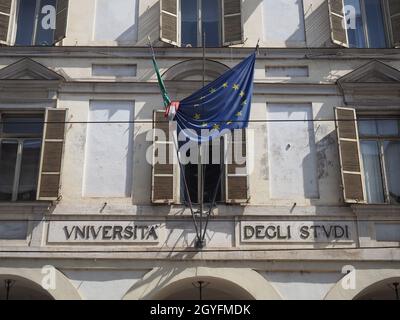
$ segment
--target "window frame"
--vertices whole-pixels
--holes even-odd
[[[392,42],[391,37],[390,19],[389,14],[389,6],[387,0],[383,0],[385,1],[380,1],[382,13],[383,25],[384,30],[385,34],[385,42],[386,44],[384,48],[390,48],[390,43]],[[369,26],[368,28],[366,9],[365,0],[358,0],[360,4],[360,8],[361,12],[363,29],[366,45],[361,48],[372,48],[370,45],[369,34],[368,36]],[[349,37],[348,32],[347,30],[347,37]],[[355,48],[359,48],[357,47],[352,47]],[[351,48],[350,43],[349,46]]]
[[[219,162],[221,178],[219,189],[220,193],[220,198],[217,198],[215,202],[220,204],[225,203],[226,194],[225,181],[227,164],[225,163],[226,147],[226,141],[225,136],[221,136],[220,139],[219,151],[220,163]],[[200,183],[202,182],[197,178],[197,194],[197,199],[191,199],[192,204],[199,205],[201,200],[199,192],[198,192],[201,188]],[[180,182],[181,186],[184,186],[184,180],[186,176],[186,167],[188,164],[182,166],[184,173],[180,172]],[[180,203],[188,204],[186,197],[186,192],[184,189],[180,194]],[[201,168],[203,165],[203,171],[207,164],[205,164],[197,163],[197,177],[201,174]],[[208,146],[209,150],[212,148],[212,143],[203,145],[201,145],[201,155],[204,155],[204,149]],[[210,153],[208,155],[209,159],[207,159],[211,162]],[[210,204],[209,202],[205,202],[203,203]],[[200,163],[200,155],[198,160]],[[214,190],[210,190],[213,192],[215,191],[215,187]],[[204,192],[203,194],[203,201],[204,199]],[[216,177],[218,182],[218,177]],[[208,163],[209,164],[213,163]]]
[[[41,144],[39,154],[41,156],[43,144],[42,142],[43,134],[43,129],[41,134],[25,134],[21,137],[23,135],[17,134],[7,134],[3,133],[3,124],[2,120],[4,115],[12,115],[16,117],[26,118],[28,116],[40,116],[44,119],[44,112],[38,111],[6,111],[0,110],[0,143],[3,141],[16,141],[18,145],[16,159],[14,176],[13,181],[12,198],[8,201],[1,201],[4,202],[18,202],[18,192],[21,173],[21,169],[23,150],[23,146],[25,141],[36,140],[40,140]],[[38,168],[38,176],[40,173],[40,168]],[[35,199],[29,201],[35,201]],[[25,200],[20,202],[26,202]]]
[[[384,146],[385,141],[396,141],[400,142],[400,134],[396,136],[388,135],[383,136],[378,133],[375,135],[364,135],[358,130],[360,145],[362,141],[372,141],[378,143],[379,151],[379,159],[381,170],[382,183],[383,191],[383,196],[385,200],[384,204],[390,204],[397,205],[396,203],[392,203],[389,192],[389,186],[387,166],[385,157]],[[366,121],[366,119],[377,120],[381,118],[387,119],[388,116],[394,116],[399,117],[399,114],[388,114],[387,116],[366,114],[361,113],[357,113],[358,124],[362,121]],[[365,177],[365,169],[363,165],[363,174]],[[367,204],[372,204],[367,200],[366,198]],[[360,153],[362,158],[362,152],[360,148]],[[400,131],[400,124],[399,129]]]
[[[196,0],[197,4],[197,43],[196,47],[200,49],[203,45],[203,34],[202,11],[202,0]],[[223,44],[223,0],[218,0],[219,19],[218,24],[219,39],[219,43],[218,47],[221,47]],[[182,1],[186,0],[179,0],[178,17],[178,34],[179,42],[181,47],[186,47],[190,44],[183,44],[182,41]]]

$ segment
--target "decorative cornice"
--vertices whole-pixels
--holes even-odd
[[[150,56],[148,47],[128,47],[68,46],[58,47],[0,47],[0,57],[4,57],[15,58],[19,56],[24,57],[80,58],[122,58],[149,59]],[[312,59],[343,60],[369,60],[373,59],[388,60],[400,60],[400,49],[354,49],[332,48],[260,48],[257,59]],[[177,48],[157,47],[155,52],[158,59],[202,58],[202,48]],[[228,59],[232,60],[241,59],[253,52],[255,48],[207,48],[206,53],[208,59]]]

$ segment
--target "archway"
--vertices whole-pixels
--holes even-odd
[[[327,300],[348,300],[383,299],[387,298],[390,299],[395,299],[395,288],[394,283],[400,282],[400,268],[390,269],[377,268],[375,269],[356,269],[352,271],[354,284],[350,287],[343,285],[342,280],[339,280],[328,293],[325,298]],[[398,288],[400,295],[400,284]]]
[[[224,73],[229,70],[229,67],[219,62],[207,59],[204,62],[204,67],[202,59],[191,59],[176,64],[168,69],[162,76],[164,80],[180,81],[185,80],[202,80],[203,70],[204,69],[205,80],[210,81],[214,80]]]
[[[54,298],[44,289],[36,283],[32,281],[25,278],[14,276],[0,276],[0,300],[54,300]]]
[[[280,300],[281,298],[279,294],[268,281],[257,272],[251,269],[243,268],[215,268],[203,267],[171,268],[166,267],[164,268],[155,268],[147,274],[130,289],[123,299],[128,300],[168,300],[175,299],[182,300],[189,299],[200,300],[200,282],[203,286],[202,291],[202,299],[213,300],[217,299],[226,300]]]
[[[41,268],[20,268],[16,267],[12,268],[8,267],[0,267],[0,300],[5,299],[6,298],[7,284],[5,281],[9,280],[9,295],[9,299],[14,299],[49,300],[80,300],[81,298],[77,290],[76,289],[65,275],[57,269],[53,269],[54,283],[54,288],[50,288],[47,290],[42,287],[42,280],[45,278]]]
[[[158,300],[252,300],[255,298],[241,287],[231,282],[221,279],[213,277],[194,277],[175,282],[163,289],[158,293],[154,295],[153,299]]]
[[[355,300],[400,300],[400,277],[394,278],[384,280],[374,284],[367,288],[363,290],[360,294],[355,297]]]

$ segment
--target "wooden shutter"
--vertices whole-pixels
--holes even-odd
[[[40,200],[49,200],[53,201],[58,200],[60,196],[61,176],[61,170],[65,137],[66,117],[67,111],[64,109],[47,109],[46,111],[41,156],[40,171],[38,184],[37,199]]]
[[[241,8],[241,0],[223,0],[222,16],[223,22],[223,44],[226,46],[243,43],[244,42],[243,37],[243,30]]]
[[[56,28],[54,36],[54,43],[56,43],[60,41],[66,37],[66,32],[68,16],[68,8],[69,0],[59,0],[57,1],[56,16]]]
[[[328,0],[329,14],[330,23],[331,31],[331,36],[333,43],[345,47],[349,47],[349,44],[347,31],[344,27],[346,24],[344,9],[344,0]]]
[[[225,163],[227,163],[225,167],[225,194],[227,203],[243,203],[248,202],[249,199],[248,186],[247,157],[246,129],[240,130],[241,134],[232,134],[232,137],[225,139],[225,148],[226,152],[225,157]],[[234,156],[237,151],[239,154],[241,149],[241,157],[238,159]],[[243,164],[241,160],[242,156],[245,160]]]
[[[11,16],[11,12],[12,0],[0,0],[0,43],[5,44],[9,44],[9,33]]]
[[[161,11],[160,16],[160,39],[165,42],[179,47],[180,40],[179,42],[178,29],[178,0],[160,0]]]
[[[336,108],[335,113],[336,125],[338,141],[343,190],[345,203],[364,203],[366,198],[365,194],[363,168],[361,156],[356,114],[355,109],[351,108]]]
[[[400,1],[398,0],[389,0],[388,3],[389,7],[389,11],[391,30],[391,34],[392,42],[394,47],[400,47]]]
[[[153,142],[153,156],[152,179],[152,202],[158,204],[168,204],[173,203],[176,197],[175,186],[176,167],[173,162],[174,158],[174,147],[172,133],[170,129],[170,122],[164,117],[165,111],[154,111],[153,118],[153,127],[154,131]],[[157,153],[161,151],[166,153],[167,159],[166,164],[156,163],[156,159],[161,155]],[[156,129],[163,131],[166,139],[161,139],[156,134]]]

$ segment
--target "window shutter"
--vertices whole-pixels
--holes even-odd
[[[245,203],[249,201],[248,186],[247,157],[246,129],[242,130],[235,130],[236,132],[232,134],[232,138],[225,139],[226,156],[225,163],[228,163],[225,167],[225,194],[227,203]],[[239,157],[235,157],[235,153],[239,154]]]
[[[164,117],[165,111],[154,111],[153,118],[153,127],[154,131],[153,142],[153,156],[152,179],[152,203],[159,204],[168,204],[173,203],[176,195],[175,188],[175,183],[176,168],[173,161],[173,157],[174,147],[172,133],[170,130],[170,122]],[[161,152],[166,155],[167,159],[165,164],[156,163],[156,159],[162,155],[158,153]],[[160,130],[164,132],[166,139],[162,139],[156,135],[156,130]]]
[[[223,0],[223,7],[222,11],[223,19],[223,42],[224,46],[227,46],[235,44],[239,44],[244,42],[243,37],[243,30],[241,8],[241,0]]]
[[[9,44],[9,34],[11,15],[11,10],[12,0],[0,0],[0,43],[5,44]]]
[[[356,113],[354,108],[335,108],[336,131],[337,131],[339,151],[344,199],[348,203],[364,203],[366,198],[365,193],[362,161],[360,153],[360,149]]]
[[[389,0],[389,9],[390,21],[393,46],[397,48],[400,47],[400,1],[398,0]]]
[[[56,28],[54,36],[54,43],[57,43],[66,37],[66,33],[68,14],[68,8],[69,0],[59,0],[57,1],[56,18]]]
[[[348,48],[349,46],[347,30],[343,27],[347,25],[345,18],[344,7],[344,0],[328,0],[329,14],[330,23],[331,29],[331,36],[333,43]]]
[[[160,0],[161,11],[160,18],[160,37],[161,41],[177,46],[179,46],[180,40],[179,42],[178,29],[178,0]]]
[[[46,111],[41,156],[40,170],[37,195],[37,200],[49,200],[53,201],[58,200],[60,195],[61,175],[61,170],[65,137],[66,117],[67,111],[64,109],[47,109]]]

